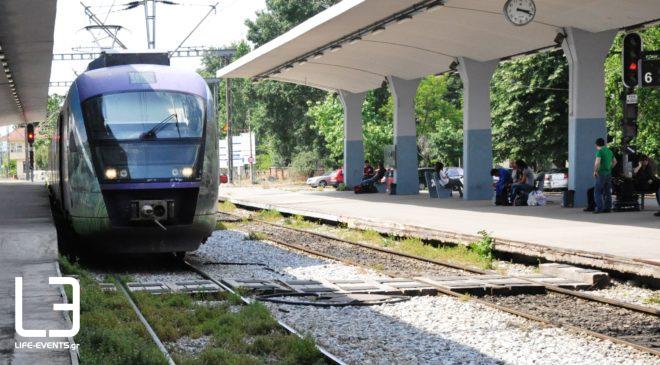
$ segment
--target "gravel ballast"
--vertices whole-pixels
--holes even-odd
[[[400,303],[366,307],[339,307],[325,308],[265,303],[275,316],[297,329],[314,337],[321,345],[351,364],[541,364],[656,364],[660,359],[628,347],[584,335],[576,334],[560,328],[544,327],[537,323],[487,307],[468,299],[464,300],[445,296],[422,296]],[[222,277],[226,274],[267,278],[276,278],[321,279],[368,279],[380,276],[376,271],[353,267],[329,260],[309,257],[262,242],[245,240],[245,233],[230,231],[216,231],[206,244],[189,257],[214,276]],[[252,263],[252,265],[226,265],[227,262]]]

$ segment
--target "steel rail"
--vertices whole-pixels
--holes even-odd
[[[280,228],[296,231],[302,233],[313,235],[327,239],[339,241],[344,243],[398,256],[433,264],[478,274],[490,274],[495,273],[492,271],[482,270],[441,260],[427,258],[415,255],[400,252],[390,249],[348,240],[330,235],[282,225],[254,218],[250,218],[250,220]],[[543,285],[549,291],[571,296],[586,300],[614,306],[634,311],[656,316],[660,316],[660,310],[645,306],[625,302],[613,299],[601,297],[572,290],[563,288],[531,279],[515,276],[509,276],[512,278],[523,280],[533,283]],[[238,215],[225,212],[221,213],[236,216]],[[322,256],[324,255],[317,252],[316,255]]]
[[[163,344],[160,340],[158,336],[148,322],[131,296],[126,289],[124,284],[115,274],[115,279],[120,289],[124,295],[151,337],[153,341],[157,346],[160,351],[165,357],[169,365],[176,365],[169,353]]]
[[[231,288],[204,271],[204,270],[192,264],[185,260],[182,260],[182,264],[186,267],[214,283],[223,289],[239,297],[243,303],[248,304],[253,303],[252,299],[245,297],[241,295]],[[316,348],[332,363],[338,365],[347,365],[347,364],[329,351],[318,344],[315,344]],[[287,331],[297,336],[302,339],[303,335],[283,321],[276,319],[278,324]]]
[[[553,327],[564,328],[573,332],[587,334],[598,338],[634,348],[660,357],[660,350],[648,347],[625,340],[559,321],[555,321],[546,319],[527,312],[510,307],[497,304],[481,299],[472,297],[471,299],[479,304],[531,320]],[[284,241],[268,236],[268,240],[280,245],[311,254],[356,266],[364,266],[351,260],[337,257],[329,254],[323,253],[294,244],[283,242]],[[438,287],[435,287],[440,293],[458,298],[464,297],[464,294]],[[265,223],[284,228],[296,230],[296,229],[258,220],[253,221]],[[370,248],[370,245],[364,245],[360,244],[359,246]],[[298,231],[305,233],[311,233],[303,230]],[[432,262],[426,259],[423,261]],[[407,255],[404,257],[409,257],[412,255]],[[339,241],[345,241],[340,239]]]

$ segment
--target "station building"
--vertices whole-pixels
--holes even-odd
[[[526,24],[514,24],[516,20],[506,21],[502,1],[464,0],[343,0],[217,72],[217,77],[265,79],[294,83],[338,92],[344,107],[344,174],[349,187],[360,182],[364,152],[361,111],[366,92],[387,83],[394,98],[394,128],[393,143],[395,150],[397,194],[418,194],[416,129],[414,99],[422,77],[456,70],[463,81],[463,152],[465,200],[492,199],[492,181],[489,171],[493,164],[489,82],[499,62],[512,58],[559,48],[563,50],[569,65],[569,175],[569,189],[576,191],[575,204],[582,207],[587,201],[586,192],[593,184],[592,169],[595,139],[606,136],[603,62],[618,31],[642,28],[660,20],[660,6],[656,0],[595,0],[591,1],[547,0],[525,1],[535,9],[523,9],[522,16],[534,11],[533,20]]]

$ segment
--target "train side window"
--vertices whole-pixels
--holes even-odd
[[[76,128],[74,119],[70,109],[68,109],[66,114],[67,118],[68,126],[67,124],[69,135],[67,139],[70,153],[71,152],[78,152],[78,148],[77,141],[75,137],[75,128]]]

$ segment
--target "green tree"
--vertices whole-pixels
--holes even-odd
[[[248,30],[247,39],[257,47],[263,45],[309,18],[339,2],[339,0],[308,0],[304,1],[294,0],[266,0],[266,10],[257,12],[257,16],[255,20],[247,20],[246,23]]]
[[[567,158],[568,149],[568,66],[562,51],[554,51],[516,59],[502,63],[496,71],[491,82],[491,111],[493,131],[493,151],[495,159],[500,161],[508,159],[521,158],[539,168],[551,162],[558,166],[563,166]]]
[[[46,169],[48,166],[48,162],[49,146],[53,135],[55,134],[57,126],[57,116],[59,115],[59,111],[65,99],[65,96],[54,94],[49,96],[47,102],[47,112],[46,119],[38,124],[38,132],[35,137],[34,148],[35,169]]]
[[[252,104],[250,111],[250,123],[256,132],[261,144],[267,148],[273,162],[280,165],[287,164],[296,153],[308,150],[317,151],[318,157],[324,156],[326,152],[325,145],[319,135],[311,127],[311,120],[307,116],[308,104],[323,100],[327,93],[321,90],[303,86],[270,81],[261,81],[250,85],[249,90],[245,93]],[[339,0],[311,0],[307,1],[287,0],[266,0],[266,10],[258,12],[256,19],[245,21],[248,28],[247,39],[257,47],[261,46],[318,13],[335,4]]]
[[[417,126],[417,141],[421,165],[429,166],[436,161],[443,161],[445,165],[458,165],[462,154],[462,111],[461,107],[462,85],[459,76],[446,74],[441,76],[429,76],[422,80],[416,94],[415,103]]]
[[[343,116],[343,108],[337,95],[329,93],[324,100],[313,103],[310,107],[307,116],[313,121],[312,125],[314,130],[321,136],[324,142],[328,157],[331,163],[337,165],[341,164],[343,160],[344,123]],[[378,162],[383,161],[383,146],[392,144],[393,136],[393,122],[381,108],[386,108],[388,104],[379,105],[379,98],[377,90],[368,93],[362,109],[365,158],[371,161]]]

